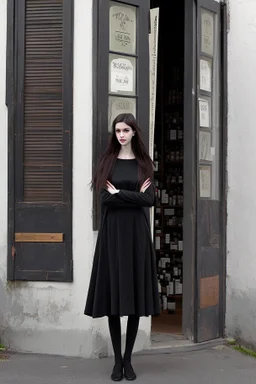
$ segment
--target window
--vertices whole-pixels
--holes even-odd
[[[12,0],[8,6],[7,97],[9,120],[9,238],[8,280],[33,280],[72,281],[72,134],[72,92],[73,32],[73,0]]]

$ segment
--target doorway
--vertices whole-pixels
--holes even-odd
[[[182,338],[183,273],[184,264],[183,255],[183,193],[184,183],[183,170],[184,148],[184,105],[183,101],[184,91],[184,1],[168,2],[160,0],[151,0],[151,8],[159,8],[159,26],[157,72],[157,88],[155,122],[154,145],[155,178],[156,194],[156,204],[154,210],[154,241],[156,256],[156,262],[161,315],[152,319],[152,334],[165,335],[166,337]]]
[[[93,79],[94,101],[95,147],[99,154],[108,142],[108,122],[119,113],[135,113],[144,140],[152,155],[155,143],[154,159],[156,167],[155,176],[157,191],[153,230],[159,286],[159,299],[161,303],[161,316],[152,320],[152,332],[158,332],[164,335],[179,335],[196,342],[201,342],[223,337],[225,320],[225,278],[226,256],[225,242],[226,198],[226,172],[225,161],[227,98],[227,8],[224,2],[216,0],[178,0],[174,1],[156,0],[94,0],[94,58],[95,68]],[[153,101],[155,94],[155,84],[150,76],[155,48],[149,45],[149,9],[160,8],[159,25],[156,109]],[[130,73],[127,77],[126,63],[118,75],[112,70],[110,64],[113,54],[125,64],[128,60]],[[119,85],[112,87],[111,79],[116,79]],[[95,217],[100,218],[97,208]],[[151,33],[150,40],[156,40]],[[152,32],[155,26],[151,24]]]
[[[150,0],[151,9],[159,7],[159,26],[157,72],[157,89],[154,131],[154,149],[156,200],[154,211],[154,240],[161,315],[152,319],[152,334],[163,335],[162,341],[172,338],[183,337],[196,342],[201,342],[217,338],[224,335],[225,251],[225,159],[222,144],[226,142],[225,120],[226,90],[226,6],[215,0],[208,0],[165,2],[161,0]]]

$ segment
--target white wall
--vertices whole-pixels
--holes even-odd
[[[230,11],[230,30],[228,36],[228,80],[229,94],[228,101],[229,105],[228,130],[228,215],[227,238],[227,315],[226,322],[228,334],[241,338],[248,343],[256,344],[256,252],[255,248],[256,212],[256,179],[255,175],[256,163],[256,120],[255,116],[256,104],[255,92],[256,88],[256,1],[252,0],[236,1],[229,1]]]
[[[73,166],[74,170],[73,183],[73,247],[74,269],[74,282],[70,284],[64,283],[22,282],[6,283],[7,233],[7,114],[5,103],[6,4],[8,0],[0,0],[0,140],[0,172],[1,176],[0,191],[0,336],[5,343],[15,350],[22,351],[83,356],[93,356],[104,355],[111,351],[106,319],[93,320],[83,315],[93,256],[96,235],[92,230],[92,219],[91,215],[92,201],[92,196],[88,186],[91,176],[92,144],[92,66],[91,62],[92,52],[92,0],[75,0],[74,89],[74,151]],[[136,350],[148,346],[150,322],[148,318],[141,323]]]

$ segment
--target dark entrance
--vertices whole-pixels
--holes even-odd
[[[162,310],[161,316],[152,320],[152,332],[181,335],[198,342],[216,338],[223,336],[225,249],[224,205],[225,201],[223,171],[224,167],[223,146],[225,135],[223,121],[224,111],[219,107],[223,104],[224,90],[223,85],[224,76],[223,23],[221,5],[213,0],[166,2],[162,0],[151,0],[151,9],[159,7],[159,26],[157,88],[154,151],[154,158],[156,167],[155,180],[157,191],[157,199],[154,215],[154,237],[159,285],[159,294]]]
[[[154,237],[159,287],[159,294],[162,311],[161,317],[153,318],[152,325],[152,332],[182,335],[183,274],[183,200],[184,178],[183,168],[184,160],[184,104],[183,100],[184,94],[184,2],[164,2],[160,0],[156,0],[151,3],[151,8],[159,8],[159,25],[157,75],[157,92],[156,103],[154,153],[155,167],[156,203],[154,215]],[[157,28],[153,24],[151,28]]]

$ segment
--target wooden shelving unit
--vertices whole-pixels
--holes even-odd
[[[183,256],[183,62],[180,59],[169,68],[160,67],[158,79],[158,93],[157,98],[158,102],[156,110],[155,144],[154,159],[156,169],[155,174],[156,196],[156,203],[154,215],[155,224],[154,229],[154,234],[156,254],[157,271],[159,284],[159,292],[162,314],[171,314],[180,312],[181,308],[182,296]],[[161,43],[158,48],[161,50]]]

